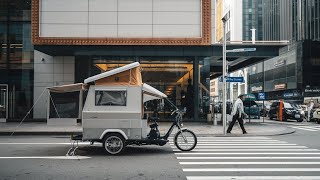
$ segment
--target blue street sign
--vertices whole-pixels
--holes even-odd
[[[265,93],[264,92],[260,92],[259,94],[258,92],[258,99],[261,100],[265,100],[266,98],[265,97]]]
[[[242,77],[227,77],[226,80],[226,82],[244,82],[244,78]],[[222,82],[223,81],[222,77],[219,77],[219,81]]]
[[[236,49],[226,50],[227,53],[232,52],[234,53],[239,52],[249,52],[256,51],[256,48],[239,48],[241,49]]]
[[[227,77],[226,82],[244,82],[244,78],[242,77]]]

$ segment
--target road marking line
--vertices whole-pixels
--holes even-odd
[[[274,125],[271,123],[262,123],[260,124],[269,125]]]
[[[20,157],[0,157],[0,159],[57,159],[70,160],[87,159],[91,158],[92,157],[84,156],[22,156]]]
[[[319,180],[320,178],[320,176],[187,176],[187,180]]]
[[[185,172],[240,172],[279,172],[301,172],[315,172],[320,171],[320,168],[186,168],[182,170]]]
[[[305,126],[303,127],[297,127],[300,128],[308,129],[312,130],[319,131],[320,129],[319,127]],[[296,127],[295,126],[295,128],[296,128]]]
[[[317,131],[319,130],[309,129],[308,129],[304,127],[290,127],[293,128],[302,130],[311,131]]]
[[[284,157],[268,156],[253,157],[249,156],[251,157],[177,157],[177,159],[215,159],[219,160],[224,159],[240,159],[238,160],[245,159],[266,159],[270,160],[277,159],[320,159],[320,157],[319,156],[313,157],[315,156],[311,157]]]
[[[222,149],[226,148],[231,149],[237,149],[235,148],[242,149],[263,149],[263,148],[267,149],[274,148],[284,149],[288,149],[295,148],[293,149],[302,148],[308,148],[305,146],[208,146],[200,145],[198,146],[197,144],[196,148],[199,149],[204,149],[208,148],[217,149]]]
[[[72,145],[72,143],[68,142],[70,143],[19,143],[11,142],[7,142],[5,143],[0,143],[0,145]],[[80,142],[77,144],[81,145],[88,145],[91,143],[89,142]],[[77,143],[75,143],[76,146]]]
[[[271,165],[275,164],[286,165],[316,165],[320,164],[320,162],[288,162],[282,161],[284,162],[178,162],[182,165],[235,165],[233,164],[240,165]]]
[[[216,141],[220,142],[218,141],[227,142],[248,142],[246,141],[251,142],[279,142],[279,140],[271,140],[273,139],[267,140],[263,139],[259,140],[247,139],[224,139],[226,140],[220,139],[198,139],[198,141]]]
[[[181,152],[179,153],[174,153],[177,155],[320,155],[320,153],[311,153],[313,152],[307,153],[296,153],[298,152],[290,153],[285,152],[275,153],[267,153],[263,152],[259,153],[254,152],[250,153],[251,152],[247,153],[248,152],[240,153],[231,153],[233,152],[225,153],[205,153],[191,152],[189,153],[185,152]]]
[[[276,124],[280,124],[293,125],[303,126],[306,124],[302,124],[294,122],[285,122],[281,121],[283,122],[273,121],[268,122],[266,123]]]
[[[220,151],[224,152],[227,151],[285,151],[289,152],[292,151],[290,152],[303,151],[320,151],[317,149],[306,149],[308,148],[304,149],[254,149],[256,148],[252,149],[244,149],[246,148],[242,149],[200,149],[196,147],[194,151],[193,149],[193,152],[202,151],[207,151],[209,152],[213,151],[211,152]],[[173,149],[173,151],[181,151],[179,150],[174,147],[172,147]]]

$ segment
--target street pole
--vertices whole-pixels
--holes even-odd
[[[222,73],[223,85],[223,94],[222,92],[223,99],[222,108],[223,124],[223,133],[225,136],[226,132],[226,118],[227,120],[226,113],[226,77],[227,79],[226,70],[226,26],[226,20],[224,19],[222,19],[223,23],[223,34],[224,32],[223,41],[223,69]]]

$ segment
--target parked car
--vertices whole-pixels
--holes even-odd
[[[260,112],[260,116],[266,117],[267,116],[270,109],[270,106],[266,104],[261,103],[257,103],[258,107],[259,105]]]
[[[214,112],[217,113],[222,113],[222,102],[218,102],[214,104]],[[232,104],[231,102],[227,102],[226,105],[227,106],[226,111],[227,114],[231,114],[232,108]]]
[[[260,119],[260,110],[259,106],[255,101],[251,100],[245,100],[244,102],[243,100],[244,109],[245,113],[251,118],[255,118]]]
[[[313,120],[316,121],[319,125],[320,123],[320,108],[318,108],[314,110],[313,115]]]
[[[306,115],[304,110],[302,106],[298,104],[294,103],[290,103],[291,105],[295,110],[299,111],[299,113],[300,113],[302,117],[300,118],[304,118],[302,119],[306,118]]]
[[[299,110],[293,107],[290,103],[284,101],[282,111],[283,116],[283,120],[286,121],[288,119],[293,119],[299,121],[297,122],[302,122],[303,120],[303,116]],[[277,115],[279,110],[280,102],[273,102],[270,108],[268,115],[270,119],[277,118]]]

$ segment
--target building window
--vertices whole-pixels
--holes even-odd
[[[98,90],[100,91],[95,91],[95,105],[98,106],[126,106],[127,96],[127,92],[125,91],[115,91],[107,90],[109,91],[102,90]]]

